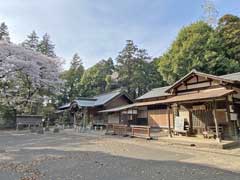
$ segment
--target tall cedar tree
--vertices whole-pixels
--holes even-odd
[[[27,37],[27,38],[22,44],[22,46],[28,49],[30,49],[34,51],[38,51],[37,50],[39,43],[39,37],[38,37],[36,32],[33,30]]]
[[[84,69],[83,64],[81,59],[77,53],[75,53],[71,61],[71,65],[69,69],[69,70],[64,71],[61,77],[64,81],[64,86],[62,89],[62,94],[60,98],[62,103],[65,103],[73,100],[77,97],[81,96],[81,88],[79,85],[84,72]]]
[[[40,52],[45,55],[49,57],[51,57],[55,58],[56,56],[55,51],[54,53],[55,45],[51,42],[50,37],[47,33],[45,34],[44,35],[42,39],[38,45],[37,51]]]
[[[118,78],[120,86],[125,88],[132,97],[135,98],[143,94],[153,88],[157,86],[162,85],[162,80],[160,74],[159,76],[154,73],[157,73],[157,68],[155,68],[155,64],[151,62],[151,58],[150,57],[145,49],[139,49],[131,40],[127,40],[126,45],[120,53],[116,59],[117,63],[117,71],[119,74],[119,78]],[[154,72],[150,72],[151,69]]]
[[[3,22],[2,24],[1,22],[0,29],[0,40],[1,40],[5,41],[10,42],[10,38],[8,29],[7,25]]]

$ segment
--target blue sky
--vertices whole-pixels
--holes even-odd
[[[69,65],[69,60],[75,52],[79,53],[83,60],[85,67],[90,67],[98,61],[110,57],[115,59],[118,53],[124,46],[126,40],[131,39],[141,48],[145,48],[152,57],[160,56],[168,49],[181,27],[203,18],[203,10],[201,6],[205,0],[40,0],[0,0],[0,22],[5,21],[9,27],[12,41],[16,43],[21,43],[32,30],[36,30],[40,37],[47,31],[56,45],[57,55],[67,60],[65,67]],[[213,0],[219,12],[219,16],[227,13],[231,13],[240,16],[240,0]]]

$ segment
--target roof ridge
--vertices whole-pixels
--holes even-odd
[[[78,98],[74,100],[96,100],[96,98],[88,97],[76,97]]]
[[[172,85],[166,85],[168,86],[157,87],[152,89],[152,90],[157,89],[170,87]],[[150,89],[150,91],[151,91],[151,90]]]
[[[231,73],[227,74],[221,75],[218,77],[223,77],[224,76],[236,74],[240,73],[240,71],[238,72]]]

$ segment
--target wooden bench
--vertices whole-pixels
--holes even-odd
[[[203,133],[202,133],[204,138],[210,139],[211,138],[216,138],[217,134],[216,133],[216,127],[214,126],[209,126],[208,125],[207,130],[203,131]],[[220,126],[218,128],[218,134],[219,132],[218,136],[221,140],[223,137],[222,138],[223,134],[223,128],[224,127]]]
[[[184,125],[184,126],[183,130],[178,130],[174,129],[173,131],[175,136],[176,135],[182,135],[189,136],[189,125]]]
[[[152,139],[151,135],[150,134],[151,126],[145,126],[135,125],[131,125],[132,133],[132,135],[130,136],[135,137],[139,137],[148,139]]]

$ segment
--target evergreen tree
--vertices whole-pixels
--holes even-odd
[[[218,25],[216,29],[216,33],[217,33],[219,38],[223,44],[226,54],[225,54],[227,58],[236,60],[237,61],[240,63],[240,18],[237,16],[235,16],[230,14],[226,14],[219,19]]]
[[[163,82],[160,75],[158,76],[157,68],[154,67],[156,67],[152,61],[151,63],[151,59],[150,57],[145,49],[140,49],[130,40],[128,40],[125,47],[123,49],[119,54],[117,58],[117,71],[119,74],[118,82],[120,86],[125,88],[132,97],[135,98],[143,94],[153,88],[162,85]]]
[[[5,41],[10,42],[10,40],[9,33],[7,25],[3,22],[2,24],[1,22],[0,29],[0,40],[1,40]]]
[[[110,77],[114,71],[114,66],[113,61],[110,57],[108,60],[102,60],[96,64],[92,67],[86,70],[83,75],[81,82],[82,94],[84,96],[92,96],[106,92],[112,90],[111,86],[111,82]]]
[[[83,68],[82,61],[80,58],[80,57],[76,52],[73,56],[71,63],[71,69],[74,69]]]
[[[55,45],[51,42],[50,37],[47,33],[45,34],[44,35],[38,46],[37,51],[38,51],[47,56],[55,58],[53,57],[56,57],[56,55],[54,51]]]
[[[81,95],[81,86],[79,85],[84,72],[84,68],[81,59],[77,53],[75,53],[71,61],[71,65],[69,69],[69,70],[64,71],[61,77],[64,81],[64,88],[62,89],[63,93],[63,95],[61,95],[60,99],[65,99],[62,101],[67,102],[74,100],[77,97]]]
[[[208,69],[210,73],[217,75],[221,75],[234,72],[240,71],[240,18],[236,16],[230,15],[226,14],[228,15],[225,15],[219,19],[218,25],[215,30],[210,37],[207,44],[207,50],[205,56],[206,59],[208,64]]]
[[[22,43],[22,46],[28,49],[30,49],[34,51],[37,51],[38,46],[39,42],[39,38],[34,30],[33,32],[32,30],[32,33],[28,35],[26,40]]]

